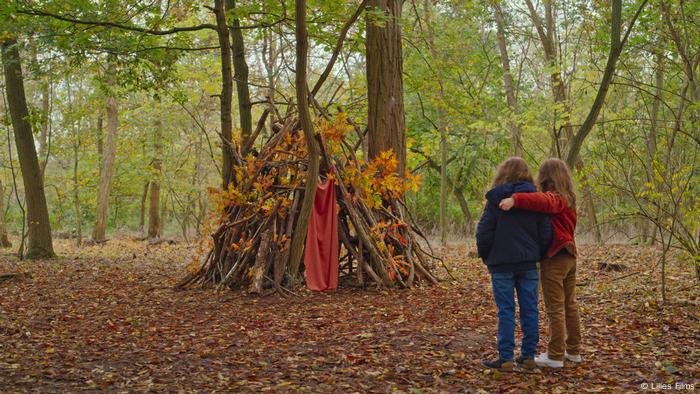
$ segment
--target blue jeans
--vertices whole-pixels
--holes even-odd
[[[515,324],[515,311],[514,288],[517,292],[520,314],[520,323],[523,334],[521,349],[521,358],[534,358],[538,341],[538,270],[531,270],[517,273],[492,273],[492,284],[494,296],[498,309],[498,331],[497,344],[500,360],[513,360],[515,342],[514,338]]]

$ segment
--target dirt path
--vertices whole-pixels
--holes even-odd
[[[691,284],[690,271],[677,266],[670,283],[675,303],[662,310],[655,303],[656,294],[647,271],[652,269],[654,251],[629,247],[586,248],[580,264],[580,294],[586,341],[584,365],[531,375],[486,372],[480,359],[494,354],[495,312],[486,270],[462,248],[446,250],[446,256],[463,283],[446,283],[445,287],[392,292],[341,290],[333,294],[301,293],[297,298],[253,298],[239,292],[171,291],[171,286],[180,276],[184,246],[148,246],[126,241],[115,241],[112,246],[60,251],[65,258],[46,262],[18,264],[6,255],[0,257],[0,272],[29,271],[33,277],[0,283],[0,391],[74,391],[85,388],[101,391],[139,391],[214,390],[259,391],[263,389],[322,392],[419,390],[452,391],[539,391],[563,392],[638,390],[642,383],[688,383],[700,389],[700,324],[698,288],[678,290]],[[626,272],[599,272],[596,265],[605,259],[627,265]],[[542,315],[540,348],[547,342],[546,319]]]

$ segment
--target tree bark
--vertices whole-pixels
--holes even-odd
[[[233,61],[234,78],[236,86],[238,103],[240,125],[242,133],[242,145],[246,145],[246,141],[252,135],[252,107],[248,83],[249,73],[249,68],[245,56],[245,45],[242,28],[240,30],[240,21],[237,17],[231,21],[232,27],[228,30],[230,31],[231,45]],[[225,0],[225,8],[232,11],[236,6],[236,0]]]
[[[73,186],[73,196],[76,219],[76,245],[79,247],[82,243],[82,220],[81,207],[79,193],[79,188],[80,188],[78,172],[80,140],[76,134],[73,149],[73,172],[72,176]]]
[[[39,143],[39,156],[42,178],[44,177],[46,166],[48,162],[48,139],[50,123],[50,82],[42,81],[41,84],[41,96],[42,120]]]
[[[96,217],[92,235],[92,239],[97,242],[104,242],[106,239],[106,228],[108,219],[109,203],[109,199],[114,169],[115,162],[118,126],[118,99],[111,94],[106,97],[105,111],[107,120],[103,159],[100,171],[100,180],[98,188]],[[107,72],[107,81],[110,86],[116,86],[116,72],[114,64],[109,64]]]
[[[139,230],[138,230],[140,234],[144,234],[145,222],[146,202],[150,185],[150,181],[147,181],[144,186],[141,198],[140,213]]]
[[[308,166],[302,206],[298,216],[290,248],[288,271],[292,284],[296,284],[304,248],[310,215],[312,210],[318,181],[319,169],[320,148],[315,138],[313,127],[309,111],[309,93],[307,83],[307,67],[308,39],[305,16],[306,12],[306,0],[295,0],[296,38],[296,93],[298,105],[299,121],[304,134],[308,152]]]
[[[467,235],[472,235],[474,228],[474,224],[472,215],[469,209],[468,202],[465,197],[462,191],[462,187],[454,187],[454,194],[460,206],[460,208],[465,219],[465,223]]]
[[[149,223],[147,237],[149,239],[159,238],[161,233],[160,198],[160,184],[162,177],[162,156],[163,152],[162,131],[162,119],[160,114],[162,112],[159,106],[157,110],[158,115],[154,123],[153,146],[152,173],[152,179],[150,183],[149,216]],[[155,101],[159,104],[162,102],[159,96]]]
[[[406,170],[406,147],[402,71],[402,47],[400,21],[402,13],[402,0],[370,0],[369,6],[385,13],[388,19],[379,24],[369,18],[366,22],[366,64],[368,99],[368,153],[370,158],[378,157],[380,153],[392,149],[399,163],[397,170],[399,176],[403,177]]]
[[[40,131],[38,143],[38,157],[40,164],[43,179],[47,163],[48,138],[50,123],[50,81],[40,77],[38,81],[40,96],[41,120],[40,127]],[[32,37],[30,35],[29,40],[32,66],[37,69],[40,68],[37,53],[37,47],[34,42]]]
[[[233,78],[232,71],[232,58],[230,41],[225,12],[224,0],[215,0],[214,4],[217,26],[217,32],[220,48],[220,54],[222,81],[222,88],[220,98],[220,112],[222,151],[222,184],[224,189],[228,188],[228,185],[234,181],[233,166],[235,162],[235,146],[233,141],[233,137],[232,114],[231,116],[232,104]]]
[[[22,175],[25,192],[28,228],[28,246],[26,257],[30,259],[50,258],[55,256],[53,249],[49,217],[44,188],[43,180],[35,146],[26,99],[21,65],[21,61],[16,39],[12,37],[1,42],[2,60],[4,72],[6,93]]]
[[[81,125],[79,124],[76,128],[75,120],[71,120],[70,125],[73,159],[72,188],[73,186],[73,203],[75,212],[76,230],[76,244],[79,248],[82,243],[82,223],[81,208],[79,194],[79,189],[80,187],[78,174],[79,154],[81,144],[80,133]],[[69,108],[69,112],[73,113],[75,110],[74,102],[75,104],[74,94],[72,94],[72,86],[70,78],[68,76],[65,81],[67,92]]]
[[[103,161],[104,153],[103,120],[103,112],[100,110],[98,114],[97,121],[96,138],[97,144],[98,164],[101,169]]]
[[[9,240],[8,234],[6,228],[6,222],[5,200],[4,202],[5,196],[5,190],[1,180],[0,181],[0,248],[8,248],[12,246],[12,244]]]
[[[503,72],[504,88],[506,96],[507,105],[510,112],[509,121],[512,139],[512,149],[511,151],[514,156],[522,156],[521,128],[517,118],[517,99],[515,93],[513,81],[510,66],[510,62],[505,35],[505,24],[502,10],[499,1],[493,1],[492,5],[494,10],[495,19],[497,27],[497,38]]]

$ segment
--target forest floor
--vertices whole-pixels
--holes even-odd
[[[28,272],[31,276],[0,282],[0,391],[64,392],[69,391],[203,391],[418,392],[628,392],[668,384],[673,388],[700,387],[700,290],[688,263],[673,263],[668,266],[668,304],[660,306],[658,250],[646,247],[613,245],[580,247],[578,288],[584,329],[584,363],[534,374],[493,372],[482,367],[481,360],[494,355],[496,319],[487,270],[474,255],[473,248],[457,245],[442,251],[458,282],[445,281],[444,286],[411,290],[376,291],[345,288],[329,295],[301,291],[294,297],[253,297],[241,292],[204,290],[172,291],[173,284],[183,275],[184,260],[193,246],[163,244],[155,246],[131,240],[113,240],[102,246],[72,247],[67,240],[57,242],[58,259],[38,262],[19,262],[6,250],[0,256],[0,273]],[[546,317],[542,313],[540,350],[548,339]],[[600,263],[619,264],[622,271],[601,271]]]

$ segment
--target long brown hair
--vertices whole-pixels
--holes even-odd
[[[492,182],[492,187],[495,187],[504,184],[524,181],[533,183],[533,179],[532,175],[526,162],[521,157],[512,157],[500,164],[496,172],[496,174]]]
[[[576,194],[573,184],[571,171],[564,161],[556,158],[551,158],[544,161],[540,167],[537,179],[537,185],[539,189],[544,192],[551,192],[556,193],[566,198],[571,208],[576,208]]]

